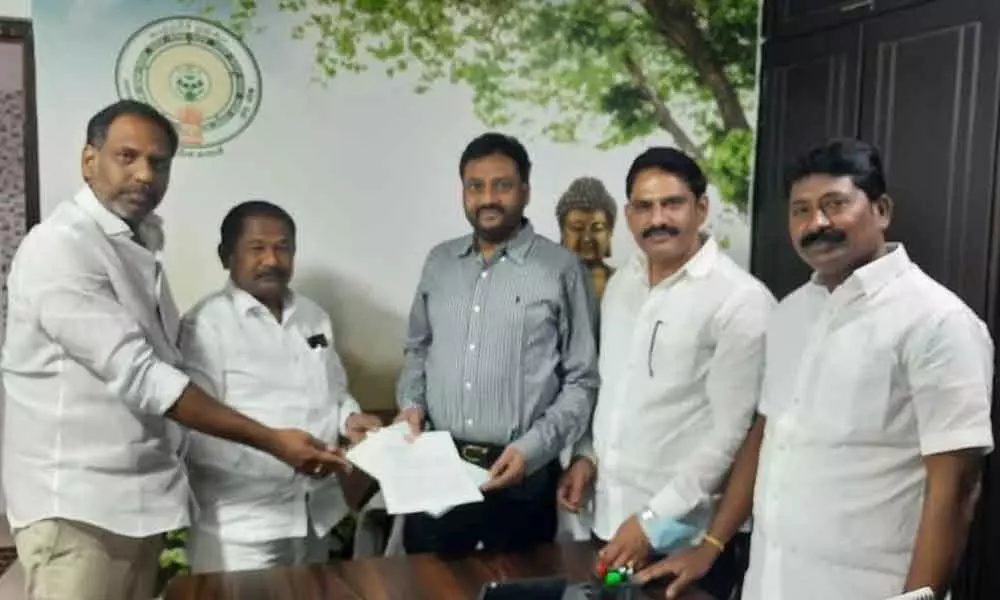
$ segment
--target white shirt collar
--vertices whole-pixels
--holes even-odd
[[[242,315],[245,315],[261,311],[267,312],[269,309],[250,293],[236,285],[231,278],[226,281],[225,289],[232,299],[235,306]],[[290,288],[283,304],[282,324],[286,323],[294,312],[295,306],[295,294]]]
[[[703,234],[702,247],[676,272],[656,286],[668,285],[681,277],[688,276],[695,278],[702,278],[711,273],[717,262],[719,255],[719,247],[713,237],[707,234]],[[633,274],[648,284],[648,259],[644,253],[640,252],[633,255],[627,265]]]
[[[74,197],[75,202],[90,216],[94,219],[108,237],[132,237],[133,233],[128,224],[122,219],[111,211],[98,199],[89,186],[84,186]],[[152,212],[140,223],[138,234],[143,246],[155,253],[162,251],[165,240],[162,217]]]
[[[855,270],[839,287],[851,292],[857,292],[868,296],[872,296],[885,286],[910,269],[913,265],[902,243],[891,242],[886,244],[886,254]],[[809,281],[816,287],[826,290],[826,286],[821,283],[818,274],[814,273]]]

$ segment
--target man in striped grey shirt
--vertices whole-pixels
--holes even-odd
[[[596,300],[585,268],[574,254],[536,233],[522,214],[529,199],[530,160],[518,140],[498,133],[487,133],[470,142],[460,158],[459,171],[463,186],[463,205],[474,233],[435,246],[428,255],[411,310],[404,368],[397,388],[398,420],[408,422],[416,434],[425,426],[451,432],[464,459],[491,470],[491,480],[484,485],[485,502],[455,508],[437,519],[425,514],[407,516],[404,537],[407,552],[463,553],[478,548],[489,550],[517,550],[554,540],[557,524],[555,492],[560,472],[558,453],[581,437],[588,425],[598,386],[596,359]]]

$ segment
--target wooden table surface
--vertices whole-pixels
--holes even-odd
[[[259,571],[182,576],[172,581],[164,598],[169,600],[475,600],[483,584],[495,580],[556,576],[566,577],[570,582],[585,582],[594,564],[595,548],[586,542],[546,546],[521,554],[479,554],[463,559],[445,560],[429,554],[335,562],[325,566],[282,568]],[[650,585],[640,600],[663,599],[662,586]],[[715,600],[706,593],[695,590],[684,596],[684,600]]]

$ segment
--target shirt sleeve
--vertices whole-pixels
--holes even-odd
[[[179,347],[182,357],[181,367],[195,384],[222,403],[226,404],[225,374],[225,352],[222,333],[211,321],[195,309],[181,320],[179,336]],[[239,462],[239,458],[245,451],[233,442],[194,430],[187,430],[187,442],[183,456],[189,463],[235,469]]]
[[[712,414],[713,427],[697,448],[677,467],[676,474],[652,499],[649,506],[658,517],[680,519],[707,503],[719,490],[749,429],[758,402],[764,363],[764,342],[768,316],[775,304],[773,297],[762,288],[751,288],[750,292],[736,295],[719,314],[714,325],[716,341],[715,352],[710,360],[706,383],[706,391]]]
[[[340,357],[337,351],[332,333],[332,326],[330,326],[330,340],[327,353],[327,377],[330,395],[338,408],[338,417],[337,430],[341,435],[345,435],[347,431],[346,423],[350,415],[362,412],[360,405],[350,394],[347,375]]]
[[[904,342],[902,356],[916,414],[921,450],[924,455],[936,454],[977,447],[987,453],[994,449],[990,417],[994,349],[987,327],[970,311],[963,307],[948,312],[935,322],[921,326]]]
[[[182,367],[193,382],[213,397],[223,402],[226,394],[224,373],[225,357],[221,341],[223,335],[206,319],[201,319],[189,314],[181,322],[179,338],[179,345],[182,357]]]
[[[92,250],[85,247],[69,231],[49,230],[56,233],[34,238],[18,255],[19,269],[10,284],[10,293],[21,305],[32,307],[40,329],[70,357],[92,372],[107,385],[110,391],[137,411],[159,415],[165,414],[179,398],[190,381],[183,372],[158,357],[137,319],[117,298],[105,266],[100,263]]]
[[[564,300],[559,323],[559,344],[561,355],[562,387],[553,402],[527,432],[511,444],[525,457],[527,475],[531,474],[553,459],[565,448],[576,443],[587,429],[595,401],[599,380],[597,363],[596,308],[592,287],[586,282],[582,262],[566,274],[564,284]]]
[[[427,355],[432,339],[432,335],[427,306],[427,295],[434,266],[434,252],[432,251],[426,259],[410,311],[404,353],[404,363],[397,385],[397,404],[400,410],[413,406],[426,408],[426,379],[425,368]]]

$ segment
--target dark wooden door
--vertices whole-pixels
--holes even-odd
[[[906,6],[940,0],[774,0],[765,3],[763,34],[766,38],[777,37],[786,37],[805,34],[842,25]]]
[[[904,242],[913,260],[929,274],[959,294],[981,317],[986,318],[994,171],[997,128],[1000,38],[1000,3],[996,0],[948,0],[933,2],[872,19],[863,25],[864,73],[860,137],[878,145],[882,150],[890,193],[897,205],[888,237]]]
[[[766,4],[764,35],[768,38],[789,36],[809,32],[842,24],[848,21],[869,15],[875,10],[875,0],[775,0]]]
[[[858,124],[860,61],[860,29],[856,25],[846,28],[798,39],[769,41],[764,45],[754,191],[751,210],[753,216],[751,270],[780,298],[806,281],[810,272],[794,251],[787,231],[787,201],[784,180],[784,169],[792,159],[805,150],[831,137],[856,135]]]
[[[998,109],[1000,105],[1000,3],[996,0],[937,0],[874,18],[863,25],[864,71],[861,136],[879,145],[883,151],[890,192],[897,202],[889,237],[904,242],[913,260],[932,276],[954,291],[991,325],[996,339],[997,245],[995,226]],[[989,461],[979,513],[971,535],[970,548],[955,588],[955,600],[999,597],[1000,523],[1000,477],[995,454]],[[994,416],[999,407],[994,397]]]

